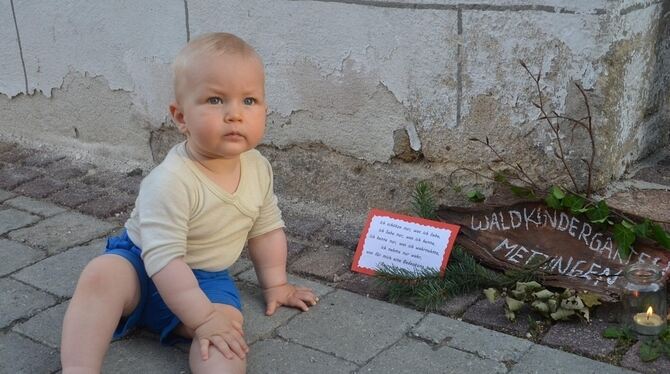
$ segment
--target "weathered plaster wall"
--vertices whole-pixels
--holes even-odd
[[[0,138],[75,156],[116,168],[151,167],[179,137],[169,125],[166,108],[171,96],[169,63],[188,37],[210,31],[227,31],[239,34],[256,47],[266,63],[269,112],[265,149],[275,164],[277,175],[291,175],[277,183],[287,197],[307,199],[363,211],[373,205],[397,209],[406,208],[413,183],[425,178],[445,188],[447,174],[460,165],[480,169],[495,158],[488,150],[466,139],[488,137],[502,154],[548,182],[564,180],[553,156],[552,134],[537,118],[535,86],[517,61],[522,58],[535,73],[541,69],[542,88],[550,110],[582,116],[585,108],[573,83],[580,83],[589,93],[596,126],[600,184],[623,173],[626,166],[668,142],[668,84],[668,1],[638,0],[594,0],[574,2],[555,0],[275,0],[191,0],[92,2],[87,0],[49,1],[5,0],[0,3],[0,109]],[[589,151],[585,136],[578,131],[570,158],[573,166]],[[475,183],[471,176],[462,175],[461,182]],[[444,188],[441,198],[452,198]],[[324,173],[313,170],[323,164]]]

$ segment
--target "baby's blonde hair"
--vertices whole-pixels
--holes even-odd
[[[174,88],[175,98],[179,101],[180,87],[184,82],[184,73],[195,58],[201,57],[204,55],[214,56],[227,55],[238,55],[258,59],[262,65],[262,60],[255,50],[246,42],[242,39],[230,33],[217,32],[203,34],[189,41],[185,47],[177,54],[173,63]]]

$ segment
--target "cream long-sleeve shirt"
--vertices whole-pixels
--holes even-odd
[[[125,225],[130,238],[142,251],[142,255],[148,275],[152,276],[174,259],[180,257],[192,268],[210,271],[218,271],[226,269],[238,259],[247,240],[284,226],[273,189],[273,176],[270,164],[256,149],[241,154],[241,176],[237,191],[232,194],[222,189],[206,176],[186,154],[185,141],[173,147],[163,162],[151,171],[141,184],[135,207]]]

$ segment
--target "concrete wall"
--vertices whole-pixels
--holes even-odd
[[[308,200],[362,212],[369,206],[406,210],[414,183],[426,178],[439,187],[442,199],[452,199],[445,182],[449,172],[460,165],[480,169],[495,156],[467,138],[487,136],[504,155],[523,165],[529,172],[550,182],[565,181],[553,155],[552,134],[537,118],[534,86],[517,60],[524,59],[533,71],[542,70],[543,91],[552,110],[577,116],[585,111],[573,83],[579,83],[589,92],[596,125],[600,185],[624,172],[626,166],[668,142],[668,36],[667,24],[668,1],[634,0],[596,0],[574,1],[544,0],[395,0],[188,0],[91,2],[87,0],[49,1],[1,0],[0,9],[0,138],[71,155],[113,168],[151,167],[179,137],[170,125],[166,108],[171,96],[169,62],[190,36],[212,31],[228,31],[240,35],[256,47],[265,60],[270,111],[264,149],[275,165],[281,195],[298,200]],[[577,133],[570,159],[573,164],[588,154],[584,134]],[[465,174],[462,183],[478,182]]]

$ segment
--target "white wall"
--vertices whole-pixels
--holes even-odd
[[[3,0],[0,9],[0,138],[45,147],[99,161],[151,165],[156,152],[148,140],[167,120],[167,105],[171,97],[169,63],[188,37],[211,31],[228,31],[240,35],[257,48],[266,63],[270,112],[266,143],[285,149],[293,145],[319,143],[338,153],[370,162],[389,162],[398,150],[393,131],[406,129],[413,149],[421,151],[426,159],[446,169],[493,159],[489,152],[468,142],[467,138],[489,136],[506,152],[541,173],[553,167],[551,138],[546,128],[536,123],[537,111],[529,102],[534,99],[534,86],[517,61],[523,58],[534,71],[542,69],[543,88],[554,110],[568,111],[574,81],[591,91],[601,133],[601,150],[608,175],[620,175],[628,164],[667,140],[667,127],[659,125],[666,116],[651,122],[644,112],[658,72],[656,51],[663,4],[647,0],[590,0],[586,1],[532,0],[436,0],[318,1],[296,0],[224,0],[104,1],[68,0],[56,1]],[[575,159],[586,150],[577,147]]]

